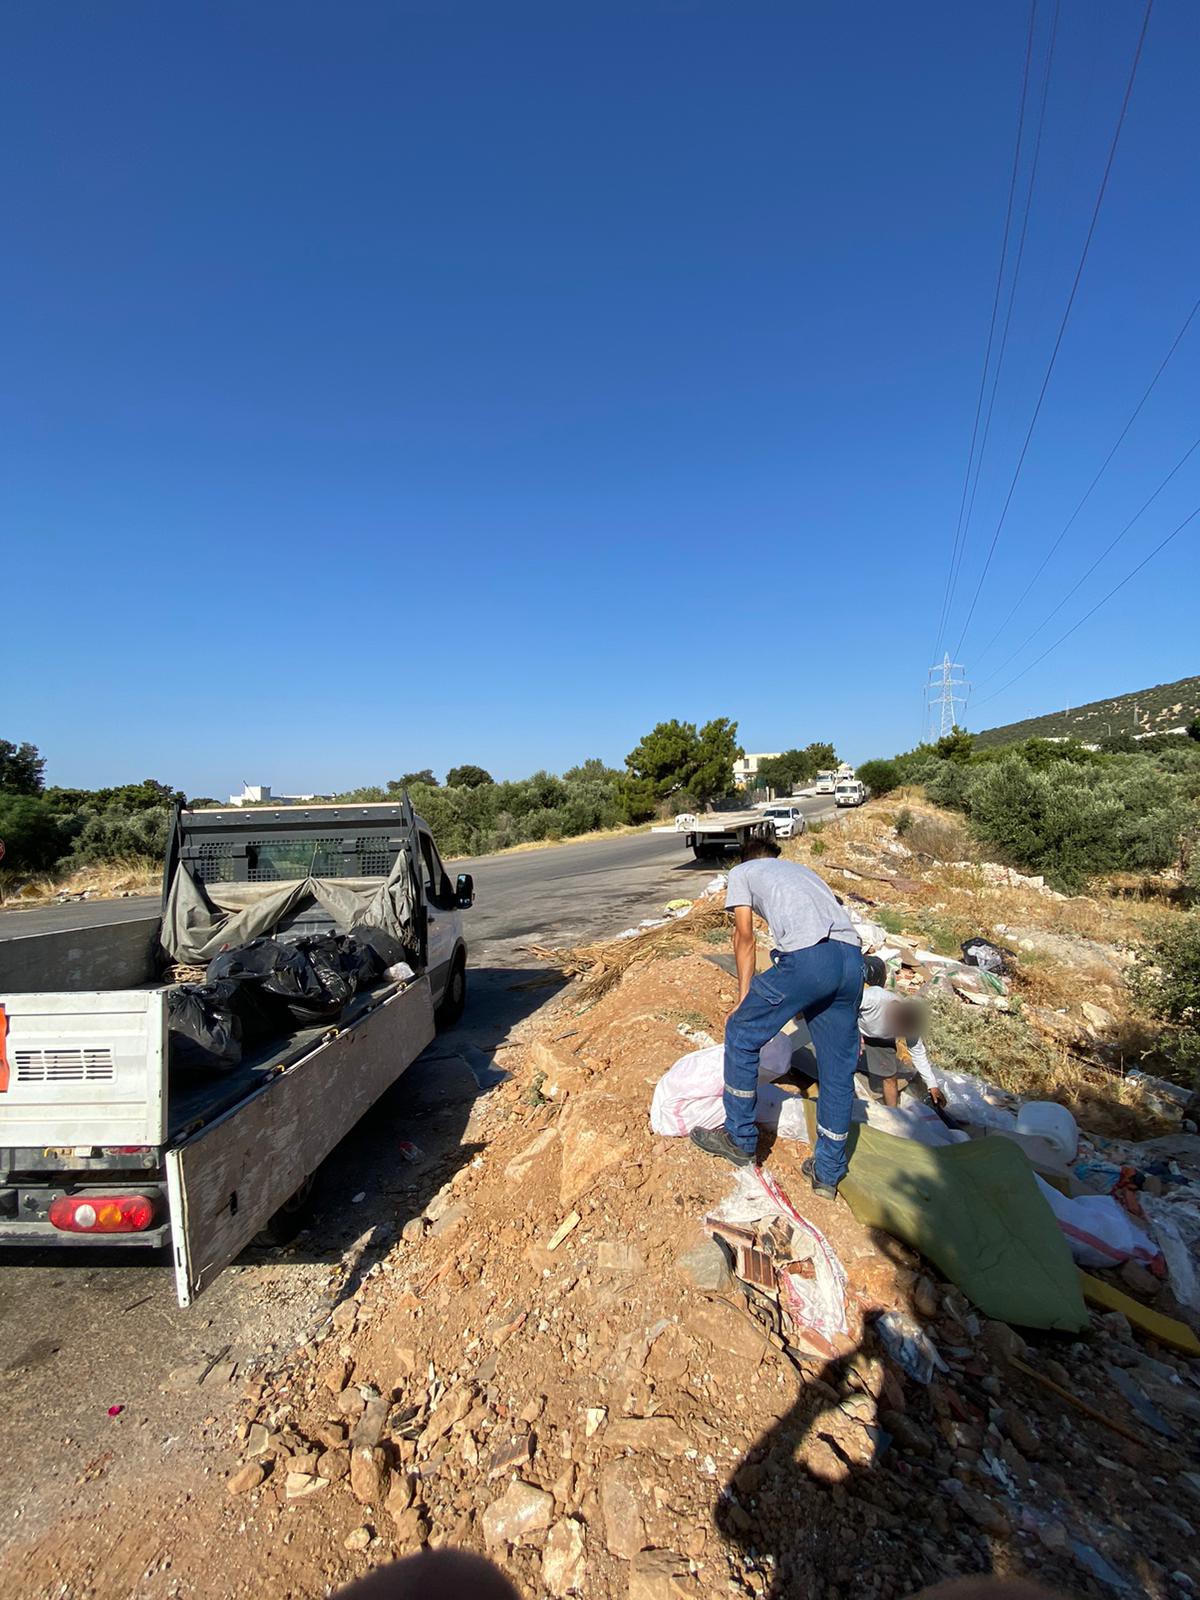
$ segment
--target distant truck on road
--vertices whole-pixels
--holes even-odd
[[[831,769],[818,771],[816,781],[816,794],[831,794],[835,792],[837,774]]]
[[[166,857],[161,917],[0,940],[0,1245],[141,1246],[171,1244],[179,1303],[187,1306],[261,1230],[282,1241],[302,1227],[314,1173],[331,1151],[434,1037],[435,1019],[455,1021],[466,1000],[466,953],[461,912],[474,901],[470,875],[449,878],[428,828],[405,798],[397,803],[177,812]],[[276,962],[269,978],[310,984],[282,1003],[266,980],[237,978],[265,957]],[[249,1010],[221,1010],[214,994],[238,1007],[253,999],[267,1025],[251,1035]],[[215,958],[236,976],[212,980]],[[184,1018],[201,1029],[188,1036]]]
[[[760,811],[750,810],[740,812],[707,814],[689,818],[684,833],[685,845],[692,848],[697,859],[704,860],[721,856],[731,849],[741,849],[752,837],[774,837],[776,832],[775,824],[768,814]]]
[[[834,790],[835,805],[841,807],[862,805],[868,796],[865,786],[858,779],[839,779]]]

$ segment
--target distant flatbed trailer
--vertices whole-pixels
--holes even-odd
[[[714,813],[696,818],[689,826],[684,835],[685,845],[693,850],[697,859],[703,860],[721,856],[733,849],[742,849],[752,837],[772,838],[776,835],[773,822],[755,810],[733,813]]]

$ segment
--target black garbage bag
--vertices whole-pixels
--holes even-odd
[[[179,985],[167,993],[170,1064],[186,1068],[221,1073],[231,1071],[241,1063],[243,1051],[242,1021],[222,999],[216,985]]]
[[[293,947],[309,963],[320,987],[320,999],[311,999],[307,996],[290,1006],[295,1016],[297,1004],[319,1013],[312,1020],[320,1020],[329,1013],[337,1015],[357,991],[358,981],[355,960],[344,947],[341,938],[335,935],[316,935],[298,939]]]
[[[367,925],[359,925],[354,928],[353,936],[360,949],[368,950],[377,965],[377,975],[381,975],[386,968],[401,962],[414,963],[416,954],[391,934],[380,928]]]
[[[963,943],[961,949],[964,964],[977,967],[982,970],[997,976],[1005,975],[1009,971],[1007,957],[1015,957],[1015,952],[999,946],[981,937],[975,937]]]
[[[384,959],[371,938],[361,938],[357,929],[355,935],[336,935],[337,941],[344,960],[355,974],[358,990],[370,988],[382,975],[388,963]],[[403,959],[403,953],[395,958]]]
[[[266,993],[257,977],[249,974],[237,974],[210,982],[204,986],[212,995],[217,1005],[229,1011],[240,1024],[243,1047],[250,1050],[289,1031],[290,1022],[285,1007],[274,997]]]
[[[286,1009],[287,1018],[301,1021],[324,1020],[338,1011],[344,1002],[332,1003],[312,962],[299,946],[264,937],[219,953],[209,964],[207,978],[210,983],[233,977],[246,976],[257,980],[262,995]]]

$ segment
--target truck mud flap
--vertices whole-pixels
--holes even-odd
[[[274,1078],[252,1096],[167,1153],[166,1161],[177,1291],[180,1306],[188,1306],[239,1253],[425,1047],[435,1035],[429,980],[424,976]]]

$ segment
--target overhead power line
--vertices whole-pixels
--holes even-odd
[[[1000,688],[978,703],[984,704],[998,697],[1040,663],[1081,627],[1152,560],[1176,538],[1200,513],[1199,505],[1183,520],[1104,596],[1099,600],[1070,628],[1061,635],[1036,658]]]
[[[991,424],[1004,363],[1023,258],[1037,176],[1061,5],[1061,0],[1057,0],[1051,28],[1032,160],[1013,272],[1010,284],[1000,344],[989,396],[980,445],[964,523],[958,567],[955,572],[948,610],[952,611],[957,582],[966,548],[990,432]]]
[[[997,676],[1009,666],[1060,611],[1119,543],[1200,446],[1199,435],[1171,470],[1098,556],[1058,603],[1016,649],[1011,652],[991,676]]]
[[[1095,232],[1114,162],[1138,70],[1154,2],[1147,0],[1146,7],[1120,110],[1083,247],[1052,351],[1017,462],[964,623],[953,653],[958,656],[970,625],[1005,522],[1065,334]]]
[[[1076,507],[1020,595],[979,655],[986,656],[1029,594],[1054,555],[1090,497],[1149,398],[1200,308],[1200,299],[1197,299],[1150,382]]]
[[[1001,296],[1021,153],[1036,22],[1037,0],[1031,0],[1016,139],[995,288],[977,400],[955,534],[943,595],[934,654],[941,648],[942,638],[950,610],[964,536],[964,518],[979,427]]]

